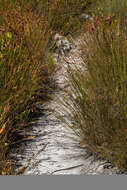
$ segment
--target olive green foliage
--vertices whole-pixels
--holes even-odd
[[[121,1],[104,1],[103,2],[93,15],[93,23],[89,23],[87,28],[88,30],[84,37],[84,43],[82,46],[84,64],[78,68],[78,62],[74,69],[74,67],[69,66],[68,73],[70,78],[71,90],[67,92],[67,95],[63,102],[63,112],[68,114],[68,120],[64,120],[75,132],[79,136],[80,136],[83,143],[88,145],[88,151],[99,154],[102,158],[106,159],[119,168],[122,172],[127,170],[127,38],[126,40],[127,32],[127,19],[125,16],[127,8],[127,4],[125,0]]]
[[[87,6],[88,8],[91,4],[91,0],[57,0],[52,3],[54,1],[50,0],[49,0],[50,8],[51,9],[49,9],[52,22],[51,27],[54,29],[52,30],[58,31],[64,34],[64,35],[71,34],[75,33],[76,31],[81,29],[82,25],[82,24],[80,21],[79,17],[82,13],[87,11]]]
[[[12,4],[11,9],[5,0],[4,8],[0,10],[1,25],[0,28],[0,93],[0,157],[0,174],[5,174],[11,171],[11,167],[7,172],[5,165],[7,165],[7,152],[12,144],[14,143],[17,132],[24,126],[25,126],[30,118],[31,114],[35,108],[36,97],[41,97],[39,98],[44,99],[47,94],[41,93],[40,95],[40,91],[44,91],[49,85],[49,78],[50,74],[53,69],[48,61],[49,61],[48,49],[49,47],[49,41],[51,34],[48,22],[43,13],[38,13],[37,11],[33,11],[33,5],[27,3],[27,4],[22,7],[20,4]]]

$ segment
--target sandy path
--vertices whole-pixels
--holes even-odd
[[[79,143],[77,138],[72,130],[65,127],[63,125],[58,119],[56,119],[52,110],[57,109],[57,105],[56,101],[58,97],[62,96],[65,94],[59,90],[53,95],[53,99],[49,102],[42,106],[43,110],[45,110],[43,115],[35,121],[36,125],[33,126],[29,135],[37,137],[31,142],[27,142],[21,146],[20,152],[17,156],[19,159],[18,164],[19,166],[25,164],[27,159],[31,158],[33,153],[35,154],[39,153],[36,157],[31,160],[29,167],[25,170],[24,175],[28,175],[30,174],[34,175],[49,174],[104,174],[115,174],[116,172],[115,168],[112,168],[108,165],[104,164],[104,161],[95,161],[93,156],[88,156],[86,152],[84,147],[79,147]],[[66,88],[66,81],[65,79],[66,67],[64,67],[64,63],[65,59],[70,64],[74,63],[81,62],[80,52],[79,48],[80,40],[76,40],[74,46],[67,56],[62,56],[59,60],[59,64],[61,68],[59,69],[55,75],[57,84],[61,89]],[[106,167],[106,169],[103,168]]]

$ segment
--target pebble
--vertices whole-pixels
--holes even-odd
[[[68,39],[58,34],[57,33],[54,37],[54,39],[57,51],[59,52],[57,53],[63,56],[66,56],[69,51],[73,48],[72,44],[68,41]]]

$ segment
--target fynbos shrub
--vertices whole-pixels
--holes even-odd
[[[8,171],[5,172],[4,164],[8,163],[6,160],[6,156],[8,149],[15,140],[16,134],[21,127],[25,126],[30,117],[30,114],[34,108],[35,96],[35,91],[37,97],[38,89],[44,89],[49,85],[48,80],[51,69],[48,64],[48,59],[49,36],[51,36],[51,33],[47,19],[44,16],[44,14],[38,14],[32,10],[32,5],[25,5],[23,9],[18,5],[14,5],[13,9],[1,10],[0,15],[1,20],[0,33],[0,97],[0,164],[1,162],[0,171],[1,174],[6,174],[6,172],[10,172],[10,166]],[[40,94],[40,92],[38,97],[45,98],[46,94]]]
[[[71,86],[71,90],[67,94],[66,98],[63,103],[63,110],[68,113],[68,118],[71,122],[66,121],[69,126],[79,135],[84,143],[88,145],[88,150],[94,153],[99,153],[103,159],[104,157],[114,165],[120,168],[121,171],[127,170],[127,150],[126,152],[127,144],[127,60],[126,25],[121,26],[121,22],[120,18],[114,14],[105,17],[102,10],[98,10],[100,11],[99,16],[93,16],[94,20],[92,24],[88,24],[88,30],[84,37],[85,39],[82,48],[84,54],[83,58],[84,62],[79,68],[78,65],[72,67],[70,66],[68,70],[68,74],[70,78]]]

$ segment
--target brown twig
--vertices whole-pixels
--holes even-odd
[[[49,143],[48,143],[44,145],[42,149],[38,151],[38,153],[32,156],[33,157],[29,159],[26,164],[19,169],[16,173],[16,175],[18,175],[24,173],[24,172],[28,167],[29,163],[30,165],[31,160],[36,158],[40,153],[41,152],[45,150],[45,149]]]
[[[81,164],[79,165],[74,166],[67,168],[59,169],[54,171],[50,173],[51,175],[56,172],[61,171],[73,169],[79,167],[83,166],[85,164]]]

